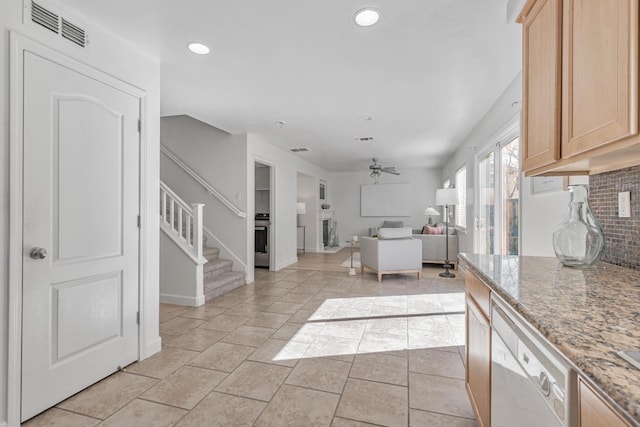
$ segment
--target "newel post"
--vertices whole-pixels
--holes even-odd
[[[200,203],[193,203],[191,205],[193,212],[193,245],[195,252],[195,254],[198,259],[202,258],[203,254],[203,209],[205,205]]]

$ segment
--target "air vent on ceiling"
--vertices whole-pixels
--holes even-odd
[[[61,33],[62,37],[84,48],[86,44],[86,35],[85,30],[77,26],[62,18],[62,22]]]
[[[374,140],[374,137],[369,136],[367,137],[359,137],[353,138],[356,140],[362,142],[369,142]]]
[[[291,148],[290,151],[293,152],[307,152],[311,151],[310,149],[302,147],[303,148]]]
[[[69,41],[83,48],[88,45],[88,39],[86,30],[73,23],[66,17],[61,16],[52,9],[56,8],[42,6],[47,2],[42,0],[37,3],[31,0],[31,21],[47,29]],[[75,18],[72,20],[78,22]]]
[[[57,34],[59,33],[59,16],[36,3],[32,1],[31,16],[32,21],[44,27]]]

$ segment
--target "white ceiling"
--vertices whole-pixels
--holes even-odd
[[[407,168],[442,166],[520,70],[521,30],[518,24],[507,24],[506,0],[115,0],[106,1],[58,0],[65,9],[77,12],[146,50],[161,60],[162,115],[187,114],[231,133],[255,133],[283,148],[308,147],[312,152],[296,154],[330,171],[353,171],[367,168],[371,157],[379,157],[382,164]],[[374,27],[358,28],[352,21],[354,11],[371,5],[381,10],[381,19]],[[186,51],[186,43],[196,40],[206,44],[212,49],[208,56],[197,56]],[[373,142],[358,142],[355,137],[374,136]],[[280,120],[287,122],[282,128],[275,123]],[[372,116],[372,121],[362,120],[362,116]]]

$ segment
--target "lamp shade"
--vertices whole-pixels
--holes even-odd
[[[456,205],[458,202],[458,196],[456,188],[448,188],[446,189],[437,189],[436,192],[436,202],[435,200],[436,205]]]
[[[296,208],[297,212],[297,214],[306,214],[306,203],[302,202],[297,202]]]
[[[440,214],[438,211],[431,206],[430,206],[424,211],[424,215],[431,216],[439,216]]]

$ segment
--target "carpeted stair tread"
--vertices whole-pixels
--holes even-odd
[[[205,280],[204,285],[204,290],[205,298],[207,301],[241,286],[245,284],[245,274],[241,272],[227,272],[219,275],[212,279]]]
[[[210,261],[205,264],[203,269],[206,277],[207,274],[211,273],[226,272],[230,272],[233,264],[232,260],[220,259],[217,259]]]
[[[207,247],[203,248],[203,256],[210,262],[218,259],[220,251],[220,249],[215,247]]]

